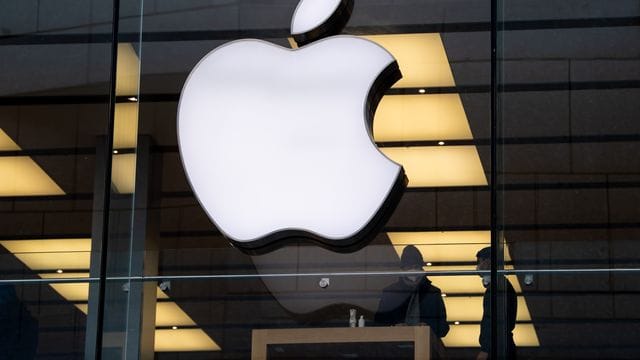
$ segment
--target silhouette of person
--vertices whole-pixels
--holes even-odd
[[[499,292],[497,296],[505,296],[506,314],[506,319],[497,319],[505,324],[507,332],[505,339],[505,359],[516,359],[516,347],[513,338],[513,331],[515,327],[517,308],[517,298],[514,288],[506,277],[500,276],[504,283],[504,290]],[[481,275],[483,284],[486,289],[483,299],[483,312],[479,341],[481,349],[477,356],[476,360],[486,360],[492,358],[491,339],[491,327],[490,300],[491,296],[490,289],[491,275]],[[476,255],[477,259],[477,270],[491,270],[491,247],[482,248]]]
[[[416,325],[425,324],[429,326],[438,337],[443,337],[449,332],[449,326],[446,319],[446,310],[440,289],[432,285],[430,281],[425,275],[403,275],[394,283],[384,289],[375,318],[375,322],[380,325]],[[401,257],[401,268],[405,271],[422,271],[424,264],[423,256],[415,246],[409,245],[404,248]]]
[[[10,285],[0,285],[0,359],[23,360],[34,359],[35,357],[38,340],[38,324],[18,298],[15,291],[14,287]]]

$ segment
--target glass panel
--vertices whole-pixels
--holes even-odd
[[[383,154],[404,166],[408,179],[408,187],[388,221],[363,248],[341,253],[297,240],[262,254],[246,253],[231,244],[206,213],[186,177],[176,127],[180,95],[189,74],[206,54],[232,41],[251,37],[302,53],[288,31],[298,0],[265,1],[205,2],[125,1],[121,4],[118,83],[122,80],[121,54],[130,54],[131,64],[139,63],[139,87],[117,93],[113,157],[113,187],[109,223],[110,228],[102,356],[106,358],[212,358],[247,359],[252,350],[251,333],[254,329],[298,329],[302,332],[327,327],[349,328],[349,309],[354,308],[372,331],[407,332],[387,326],[402,323],[428,323],[442,340],[447,356],[469,358],[477,355],[484,288],[475,270],[477,251],[490,245],[489,208],[489,80],[490,76],[489,3],[436,1],[356,1],[344,33],[365,38],[382,46],[395,57],[404,76],[381,99],[369,131]],[[320,359],[335,354],[365,356],[342,346],[306,345],[268,347],[269,357],[299,358],[300,351],[315,351]],[[400,278],[404,271],[427,272],[432,285],[421,283],[423,301],[407,316],[408,301],[414,288]],[[401,257],[408,245],[414,245],[423,258],[420,264],[402,268]],[[412,356],[414,349],[410,341],[395,341],[391,351]],[[228,148],[206,154],[204,167],[215,157],[230,156]],[[228,91],[239,91],[233,99],[253,93],[253,87],[234,88],[231,80]],[[283,112],[295,110],[295,100],[287,98],[279,106]],[[325,91],[337,95],[345,84],[334,83]],[[315,87],[307,83],[298,92],[305,95]],[[232,111],[251,110],[250,95],[245,105]],[[256,183],[265,180],[262,172],[255,174]],[[121,113],[128,126],[118,127]],[[253,62],[264,61],[264,57],[252,55]],[[269,72],[273,84],[282,81]],[[297,109],[313,109],[314,102]],[[277,217],[274,210],[261,216]],[[242,74],[229,75],[229,79],[238,79]],[[368,345],[360,348],[373,353]],[[389,357],[381,350],[380,359]]]
[[[536,330],[539,343],[532,347],[518,348],[518,356],[541,358],[597,358],[618,359],[636,357],[639,350],[637,342],[628,335],[639,332],[640,323],[628,304],[638,300],[633,284],[638,282],[638,208],[635,202],[640,193],[638,182],[638,118],[640,110],[637,104],[640,56],[638,22],[634,20],[640,13],[634,1],[537,2],[535,8],[525,1],[500,1],[499,66],[500,85],[498,119],[501,135],[499,150],[500,155],[499,222],[504,231],[502,240],[509,249],[513,266],[530,310],[531,319],[528,323]],[[504,273],[514,274],[506,264]]]
[[[0,235],[0,339],[0,359],[85,359],[85,348],[95,347],[97,328],[90,319],[97,317],[99,307],[89,304],[90,288],[98,288],[106,164],[108,156],[106,138],[109,121],[109,105],[111,2],[83,1],[3,1],[1,5],[0,66]],[[105,6],[97,17],[98,3]]]
[[[87,282],[76,283],[26,284],[0,284],[0,325],[0,357],[4,359],[42,359],[49,358],[84,359],[87,305],[86,301],[89,287]]]

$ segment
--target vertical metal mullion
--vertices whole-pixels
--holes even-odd
[[[104,202],[102,224],[102,241],[100,261],[100,276],[98,297],[97,324],[98,335],[96,338],[96,359],[100,360],[102,356],[102,335],[104,319],[104,308],[105,294],[106,272],[108,253],[109,220],[110,210],[112,165],[112,160],[113,136],[115,117],[117,66],[118,52],[119,18],[120,0],[113,0],[111,51],[110,82],[109,105],[109,120],[107,126],[105,145],[107,149],[106,154],[104,184]]]
[[[490,277],[491,275],[490,290],[491,346],[491,359],[497,359],[498,330],[497,323],[497,301],[498,283],[497,269],[498,237],[497,188],[497,182],[498,178],[497,167],[497,128],[498,124],[497,117],[497,102],[498,98],[497,89],[497,32],[498,0],[491,0],[491,95],[490,100],[491,104],[490,135],[490,150],[491,154],[490,165],[491,169],[490,174],[490,204],[491,217],[490,221],[491,235],[491,262]]]

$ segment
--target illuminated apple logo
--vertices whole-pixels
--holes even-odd
[[[383,155],[373,141],[371,124],[376,106],[384,92],[401,77],[396,61],[386,50],[373,42],[352,36],[329,36],[340,32],[353,8],[352,0],[301,0],[292,20],[292,35],[302,47],[292,50],[259,40],[247,39],[230,42],[211,51],[192,70],[183,88],[179,102],[177,127],[180,152],[188,180],[197,198],[210,218],[225,236],[237,247],[254,252],[280,245],[288,240],[309,239],[335,251],[350,251],[360,246],[386,221],[407,185],[403,168]]]

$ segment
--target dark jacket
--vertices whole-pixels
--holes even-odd
[[[515,344],[513,338],[513,331],[515,327],[517,310],[517,297],[514,289],[509,280],[503,277],[505,288],[505,292],[499,292],[498,309],[502,308],[501,303],[506,307],[506,323],[500,323],[501,328],[498,328],[499,336],[502,336],[502,330],[505,334],[504,342],[506,351],[505,358],[510,360],[515,359]],[[483,316],[481,322],[481,327],[479,339],[482,351],[489,353],[491,358],[493,358],[491,352],[491,318],[490,301],[491,295],[490,290],[490,286],[486,286],[486,290],[483,299]],[[505,321],[499,317],[504,313],[499,311],[499,316],[498,321]],[[499,339],[498,344],[503,343]],[[503,326],[507,329],[502,328]]]
[[[425,277],[416,285],[412,286],[406,283],[401,279],[384,289],[375,318],[376,325],[392,325],[404,323],[411,296],[414,292],[419,291],[420,307],[420,322],[425,323],[430,326],[434,333],[439,337],[443,337],[449,332],[449,326],[446,319],[446,309],[442,298],[440,289],[432,285],[430,280]]]

